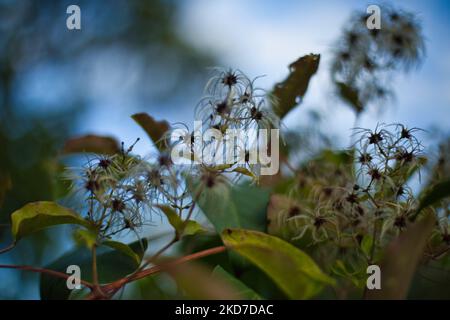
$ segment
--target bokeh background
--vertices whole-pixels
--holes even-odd
[[[63,167],[57,154],[67,137],[90,133],[112,136],[128,145],[145,135],[129,116],[135,112],[147,112],[156,118],[192,125],[194,107],[201,96],[211,68],[217,66],[239,68],[251,78],[265,74],[258,82],[260,87],[270,90],[274,84],[286,77],[289,64],[305,54],[321,53],[321,64],[301,105],[284,120],[287,127],[306,126],[312,121],[311,113],[321,118],[314,124],[329,136],[336,147],[348,146],[355,117],[353,110],[335,96],[330,77],[330,61],[334,47],[354,11],[364,13],[368,5],[376,3],[383,9],[383,3],[357,1],[312,1],[202,0],[178,1],[162,0],[62,1],[0,0],[0,197],[0,247],[6,246],[10,240],[8,231],[9,215],[29,201],[59,199],[65,194],[66,186],[57,179]],[[400,122],[410,127],[420,127],[428,130],[422,139],[435,144],[450,133],[450,42],[447,37],[450,30],[450,1],[436,1],[403,0],[394,2],[396,7],[415,13],[422,25],[426,48],[426,55],[420,66],[404,74],[392,74],[392,81],[395,98],[371,108],[358,119],[358,126],[373,128],[379,122]],[[0,256],[0,263],[44,265],[69,248],[71,244],[66,228],[57,228],[23,241],[16,250]],[[39,298],[36,275],[0,269],[0,299]],[[72,31],[66,28],[66,7],[71,4],[80,5],[82,30]],[[148,139],[142,139],[133,150],[144,156],[152,152],[153,147]],[[147,232],[159,232],[159,225]]]

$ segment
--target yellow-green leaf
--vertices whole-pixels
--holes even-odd
[[[38,202],[30,203],[16,211],[11,215],[12,223],[12,231],[15,242],[30,234],[51,226],[65,224],[77,224],[89,228],[90,224],[74,211],[57,204],[57,203],[46,201],[42,201]]]
[[[90,249],[91,249],[96,245],[97,239],[97,234],[87,229],[80,229],[82,228],[75,230],[73,236],[76,243],[80,245],[85,246]]]
[[[182,233],[182,236],[194,235],[199,233],[203,233],[207,231],[197,222],[193,220],[188,220],[190,221],[187,221]]]
[[[266,189],[255,187],[247,184],[230,187],[221,186],[221,184],[216,184],[210,188],[203,188],[202,182],[187,178],[188,189],[194,198],[199,194],[196,203],[214,226],[217,232],[220,233],[227,228],[240,228],[265,231],[266,227],[266,210],[269,199],[270,192]]]
[[[226,229],[222,234],[222,240],[226,246],[252,262],[262,270],[292,299],[307,299],[312,297],[319,293],[325,285],[334,285],[334,280],[324,273],[320,269],[311,257],[299,249],[279,238],[260,232],[247,230],[233,229]]]
[[[221,277],[213,276],[212,277],[211,270],[202,264],[193,262],[189,262],[182,265],[169,265],[167,268],[168,273],[170,274],[177,284],[178,288],[185,297],[189,299],[229,300],[237,300],[243,298],[235,288],[227,281]]]
[[[431,188],[425,195],[422,199],[420,203],[420,205],[417,211],[419,212],[423,209],[438,202],[439,201],[445,198],[450,197],[450,180],[446,180],[438,183]]]
[[[250,288],[238,279],[229,273],[219,265],[217,265],[214,269],[212,274],[213,276],[217,276],[227,281],[239,294],[241,296],[245,299],[252,300],[262,300],[261,296],[257,294],[254,290]]]
[[[138,265],[140,263],[141,259],[138,254],[134,251],[127,245],[121,242],[111,240],[107,240],[102,242],[102,245],[104,245],[112,248],[119,251],[128,256],[134,259]]]
[[[220,164],[222,165],[218,165],[211,167],[207,167],[208,170],[215,171],[222,171],[230,168],[234,165],[232,164]]]
[[[248,176],[252,178],[256,178],[256,177],[251,171],[244,167],[237,167],[232,170],[234,172],[235,172]]]
[[[193,220],[183,221],[180,216],[176,213],[174,209],[168,206],[158,206],[166,216],[169,222],[176,231],[178,237],[180,237],[205,232],[205,230],[200,224]]]

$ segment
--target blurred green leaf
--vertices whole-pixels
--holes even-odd
[[[213,276],[216,275],[227,281],[233,287],[234,287],[239,294],[243,299],[250,300],[261,300],[261,298],[257,293],[242,282],[229,273],[224,269],[220,266],[216,266],[213,271]]]
[[[420,220],[411,225],[396,239],[391,242],[387,247],[381,262],[381,290],[368,290],[366,296],[369,299],[403,299],[407,296],[409,287],[417,265],[422,256],[428,239],[431,234],[436,219],[432,213],[429,213]]]
[[[255,178],[257,177],[251,172],[251,171],[244,167],[237,167],[232,170],[234,172],[235,172],[245,175],[254,179]]]
[[[88,222],[75,212],[72,210],[59,205],[57,203],[46,201],[42,201],[38,202],[30,203],[11,214],[12,226],[12,231],[15,242],[28,235],[54,225],[69,224],[75,224],[90,228],[91,226]]]
[[[450,300],[450,290],[448,289],[450,264],[450,255],[446,255],[435,260],[434,259],[428,260],[426,264],[420,264],[416,272],[408,294],[408,299],[421,300],[425,299]]]
[[[135,271],[139,266],[144,253],[147,248],[147,241],[144,239],[137,241],[128,246],[139,258],[139,262],[127,252],[125,253],[121,250],[112,250],[101,245],[97,250],[97,263],[99,282],[103,284],[117,280]],[[68,252],[46,267],[48,269],[59,271],[65,273],[68,266],[73,265],[79,266],[81,270],[81,279],[92,282],[92,259],[91,250],[85,247],[79,247]],[[40,291],[41,299],[48,300],[63,300],[69,298],[71,291],[67,287],[65,279],[58,278],[41,273],[40,282]]]
[[[223,241],[226,246],[249,260],[256,265],[272,278],[283,291],[292,299],[305,299],[313,297],[317,294],[327,285],[334,285],[334,280],[320,270],[316,263],[304,252],[290,244],[278,238],[261,232],[235,229],[226,229],[222,234]]]
[[[352,165],[354,160],[354,150],[336,150],[324,149],[314,160],[315,162],[322,163],[326,163],[330,162],[336,165],[341,166],[345,166]]]
[[[276,101],[274,111],[281,119],[293,108],[301,102],[298,100],[303,98],[308,88],[309,82],[312,76],[317,72],[320,60],[320,55],[311,54],[301,57],[296,61],[289,65],[290,74],[283,82],[276,84],[276,85],[272,93]]]
[[[343,100],[344,101],[348,103],[355,111],[358,114],[364,110],[364,106],[361,100],[360,101],[358,90],[345,83],[336,81],[335,83],[338,89],[338,93]]]
[[[246,185],[230,187],[223,185],[218,185],[211,188],[205,188],[200,194],[198,198],[197,203],[203,212],[214,226],[218,233],[222,232],[225,228],[241,228],[264,231],[266,230],[266,210],[269,200],[269,196],[270,192],[267,190]],[[196,195],[200,184],[195,184],[189,180],[188,183],[191,194]]]
[[[331,269],[331,271],[336,275],[342,278],[350,280],[353,284],[355,286],[358,288],[363,288],[366,284],[367,276],[365,267],[364,269],[357,270],[351,269],[350,270],[351,266],[347,265],[348,264],[343,261],[339,259],[337,259]]]
[[[100,136],[94,135],[87,135],[79,137],[70,139],[66,141],[62,151],[63,154],[82,153],[95,153],[99,154],[112,155],[120,152],[120,148],[119,144],[115,138],[109,137]]]
[[[144,129],[147,134],[155,144],[159,151],[163,151],[165,148],[164,136],[170,128],[170,126],[167,121],[157,121],[152,117],[146,113],[139,113],[132,115],[132,118]]]
[[[209,268],[198,263],[191,262],[181,265],[171,266],[167,269],[169,273],[174,279],[176,282],[178,287],[188,299],[230,300],[234,300],[243,298],[235,288],[226,280],[220,277],[213,277]]]
[[[446,180],[438,183],[431,188],[425,195],[422,199],[418,208],[417,212],[419,212],[425,208],[436,203],[437,202],[445,198],[450,196],[450,180]]]
[[[121,252],[126,255],[133,259],[135,259],[136,263],[140,263],[142,259],[130,246],[121,242],[111,240],[107,240],[102,242],[102,245],[107,246]]]
[[[81,246],[85,246],[90,249],[91,249],[96,245],[97,239],[97,234],[91,231],[92,230],[82,229],[76,229],[73,234],[74,239],[77,244]]]
[[[365,235],[362,240],[361,243],[361,249],[367,257],[370,257],[371,255],[371,251],[374,243],[373,242],[373,237],[369,235]]]

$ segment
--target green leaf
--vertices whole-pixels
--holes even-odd
[[[267,190],[247,185],[229,187],[222,184],[218,184],[210,188],[205,187],[198,197],[197,203],[203,212],[214,226],[217,232],[220,233],[226,228],[242,228],[262,231],[266,231],[266,210],[269,200],[269,196],[270,192]],[[194,184],[192,181],[188,180],[188,186],[192,195],[196,195],[202,186],[198,183]]]
[[[286,293],[289,298],[296,299],[305,299],[313,297],[317,294],[327,285],[334,285],[334,280],[320,270],[316,263],[304,252],[290,244],[278,238],[261,232],[235,229],[226,229],[222,234],[222,239],[225,245],[230,249],[249,260],[262,270]]]
[[[158,206],[168,219],[169,222],[176,231],[177,237],[181,238],[183,236],[192,235],[205,232],[206,231],[198,222],[191,220],[187,221],[183,221],[180,216],[176,213],[174,209],[168,206],[159,205],[161,206]]]
[[[232,167],[234,165],[232,164],[220,164],[222,165],[211,166],[213,167],[208,167],[208,170],[213,171],[223,171]]]
[[[129,255],[129,253],[125,253],[121,250],[112,250],[105,246],[100,246],[97,250],[97,265],[100,284],[110,283],[136,271],[139,266],[147,246],[147,242],[144,238],[140,241],[136,241],[129,245],[129,248],[139,257],[139,261]],[[81,270],[81,278],[86,281],[92,281],[92,261],[91,250],[85,247],[78,247],[68,252],[46,267],[45,268],[58,271],[65,273],[68,266],[75,265],[79,266]],[[41,273],[40,280],[40,291],[41,299],[48,300],[61,300],[68,299],[71,293],[67,287],[65,279],[58,278]]]
[[[418,209],[417,212],[419,212],[423,209],[429,206],[434,204],[439,201],[445,198],[450,196],[450,180],[446,180],[438,183],[432,187],[430,191],[425,195],[421,201]]]
[[[362,102],[359,97],[359,94],[356,88],[354,88],[349,85],[345,84],[346,83],[336,81],[335,83],[338,89],[338,93],[342,99],[344,101],[348,103],[355,111],[358,114],[364,110],[364,106]]]
[[[102,242],[102,245],[104,245],[114,249],[121,252],[126,255],[135,260],[138,265],[141,262],[142,258],[136,252],[132,250],[130,246],[121,242],[111,240],[107,240]]]
[[[361,243],[361,248],[364,253],[367,256],[365,257],[369,257],[371,256],[371,252],[373,245],[373,237],[369,235],[365,235],[362,240]]]
[[[234,287],[226,280],[220,277],[213,277],[209,268],[201,264],[193,262],[189,262],[182,265],[170,265],[167,269],[168,273],[172,276],[183,296],[189,299],[227,300],[235,300],[243,298]]]
[[[12,188],[12,183],[10,175],[8,173],[4,173],[0,172],[0,207],[2,206],[7,192],[9,190]]]
[[[213,276],[218,276],[227,281],[238,293],[243,299],[250,300],[261,300],[261,298],[257,293],[242,282],[229,273],[224,269],[220,266],[219,265],[214,268],[213,272]]]
[[[132,115],[132,118],[144,129],[147,134],[155,144],[159,151],[163,151],[166,146],[163,138],[166,133],[171,128],[167,121],[157,121],[152,117],[146,113],[139,113]]]
[[[308,87],[311,77],[317,72],[320,60],[320,55],[310,54],[300,58],[289,66],[290,72],[289,76],[282,82],[277,84],[276,85],[272,93],[276,101],[274,111],[281,119],[294,107],[299,104],[299,99],[303,99]]]
[[[422,256],[428,240],[432,232],[435,222],[434,214],[430,213],[423,218],[410,226],[397,238],[390,243],[386,249],[380,266],[382,279],[380,290],[368,290],[366,298],[371,299],[402,299],[406,298],[416,267]]]
[[[82,229],[76,229],[74,232],[73,236],[76,243],[81,246],[86,246],[86,247],[91,249],[96,245],[97,241],[97,234],[91,231],[92,230]]]
[[[336,276],[344,278],[349,280],[358,288],[364,288],[366,284],[367,276],[366,271],[366,267],[363,269],[356,270],[352,268],[343,261],[338,259],[331,268],[331,270]]]
[[[193,235],[206,232],[206,230],[197,222],[192,220],[188,220],[190,221],[187,221],[183,231],[182,233],[182,237],[183,236]]]
[[[120,148],[119,144],[117,140],[111,137],[92,135],[86,135],[79,137],[70,139],[66,141],[63,150],[63,154],[82,153],[86,152],[89,153],[93,153],[109,155],[113,155],[120,152]]]
[[[28,235],[54,225],[69,224],[75,224],[90,228],[91,226],[88,222],[75,212],[72,210],[59,205],[57,203],[46,201],[42,201],[38,202],[30,203],[11,214],[12,224],[12,231],[15,242]]]

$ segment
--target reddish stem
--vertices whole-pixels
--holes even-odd
[[[118,280],[112,283],[102,286],[102,291],[107,293],[111,296],[121,288],[128,283],[144,278],[151,275],[162,271],[165,269],[193,260],[201,258],[207,256],[223,252],[226,250],[226,246],[220,246],[212,248],[206,250],[191,254],[172,261],[149,268],[135,273],[127,277]],[[87,299],[95,299],[96,297],[91,296]]]
[[[71,276],[65,273],[53,270],[43,268],[39,268],[25,265],[0,265],[0,268],[11,269],[17,269],[25,271],[29,271],[38,273],[42,273],[61,278],[68,280],[67,279]],[[91,283],[80,279],[80,283],[87,287],[91,289],[94,287]]]

